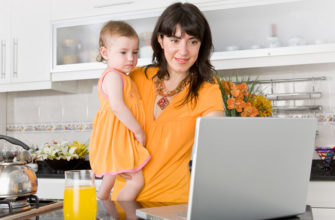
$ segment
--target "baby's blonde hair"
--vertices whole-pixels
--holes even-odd
[[[123,21],[108,21],[103,27],[100,32],[99,43],[99,48],[104,47],[106,47],[106,37],[109,36],[109,37],[115,35],[129,37],[133,37],[138,39],[138,36],[135,30],[127,23]],[[97,60],[98,62],[102,62],[106,60],[101,56],[100,52],[98,56],[97,55]]]

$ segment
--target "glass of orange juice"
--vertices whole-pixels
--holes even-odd
[[[97,208],[96,192],[94,175],[90,175],[92,171],[88,170],[70,170],[65,172],[65,183],[64,196],[63,211],[65,220],[96,220]]]

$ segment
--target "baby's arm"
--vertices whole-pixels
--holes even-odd
[[[125,103],[123,97],[123,86],[122,77],[117,73],[112,72],[106,75],[102,84],[103,91],[108,95],[108,97],[110,104],[112,110],[116,116],[127,128],[133,132],[136,138],[143,146],[145,145],[146,137],[144,132],[141,126]]]

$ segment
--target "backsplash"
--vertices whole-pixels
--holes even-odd
[[[6,132],[9,133],[13,132],[15,133],[19,133],[28,132],[26,133],[33,132],[47,132],[68,131],[88,131],[92,130],[92,122],[71,122],[67,123],[52,123],[32,124],[16,124],[10,125],[10,124],[6,126]]]
[[[9,136],[15,137],[30,145],[40,145],[54,140],[59,141],[71,141],[76,140],[88,144],[92,127],[92,122],[99,106],[99,102],[97,96],[97,80],[80,80],[78,83],[77,93],[67,93],[49,90],[23,92],[7,93],[7,124],[6,129]],[[319,119],[318,134],[316,141],[316,146],[331,146],[335,145],[335,101],[335,86],[334,72],[335,70],[335,64],[320,64],[316,65],[305,65],[281,67],[257,68],[219,71],[221,76],[235,75],[256,77],[260,80],[314,77],[326,76],[327,80],[312,82],[306,82],[278,84],[273,88],[276,93],[303,92],[310,91],[313,86],[315,90],[322,93],[321,97],[317,99],[298,101],[280,101],[275,104],[280,105],[322,105],[322,110],[318,112],[311,111],[278,113],[277,117],[315,117]],[[271,84],[264,84],[262,89],[264,93],[269,93],[271,89]],[[315,153],[315,159],[319,158]]]
[[[300,100],[274,101],[277,106],[299,106],[303,105],[307,106],[314,105],[320,105],[323,109],[320,111],[305,111],[283,112],[279,112],[275,117],[299,117],[318,118],[318,134],[316,138],[316,146],[335,146],[335,99],[332,97],[335,97],[335,77],[334,79],[335,66],[334,62],[329,64],[303,65],[276,67],[254,68],[244,69],[228,70],[220,71],[220,76],[225,77],[232,75],[233,77],[237,74],[241,77],[246,77],[251,76],[252,80],[258,77],[259,80],[284,79],[298,78],[317,77],[325,76],[326,80],[302,82],[282,83],[273,84],[273,93],[291,93],[308,92],[312,91],[314,86],[314,90],[321,93],[321,97],[316,99]],[[261,88],[264,93],[269,94],[271,93],[271,84],[261,84]],[[314,159],[319,159],[318,155],[314,152]]]
[[[15,137],[30,145],[36,145],[40,146],[46,142],[55,141],[70,141],[77,140],[83,143],[88,143],[92,127],[92,122],[99,106],[99,102],[97,96],[97,80],[83,80],[78,82],[77,93],[67,93],[49,90],[39,91],[7,93],[7,125],[6,127],[7,135]]]

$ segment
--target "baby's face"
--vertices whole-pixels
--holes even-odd
[[[114,68],[125,73],[127,73],[133,68],[137,65],[138,56],[139,44],[138,38],[134,37],[130,37],[120,36],[115,35],[110,37],[106,38],[106,47],[100,48],[101,55],[107,60],[107,64],[109,68]]]

